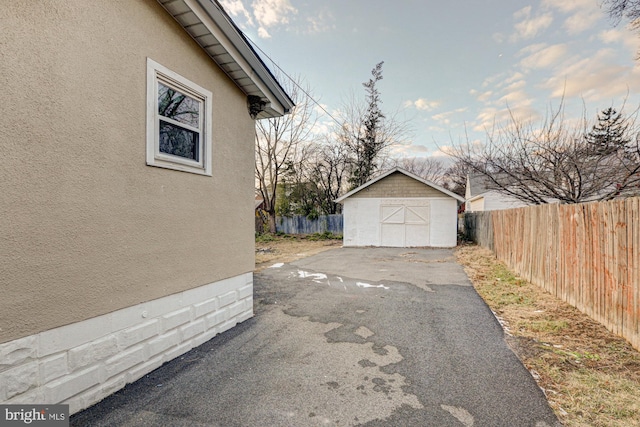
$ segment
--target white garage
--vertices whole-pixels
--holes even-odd
[[[343,246],[427,247],[452,247],[456,245],[457,233],[457,212],[458,204],[464,202],[464,198],[449,191],[444,188],[399,168],[395,168],[340,197],[335,201],[343,204],[344,225],[343,234]]]

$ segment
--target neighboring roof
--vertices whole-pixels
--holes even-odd
[[[347,198],[383,179],[394,173],[398,172],[418,181],[435,189],[449,196],[454,198],[460,202],[465,202],[464,198],[432,182],[422,178],[412,173],[397,167],[369,181],[335,200],[336,203],[340,203]]]
[[[473,199],[474,197],[487,192],[490,191],[488,178],[480,173],[475,175],[469,175],[468,179],[470,194],[470,199]]]
[[[295,104],[279,83],[217,0],[157,0],[236,84],[246,95],[259,97],[264,104],[264,110],[257,115],[258,119],[282,116],[290,111]]]

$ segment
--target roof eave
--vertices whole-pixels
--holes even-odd
[[[253,95],[259,97],[264,106],[257,118],[267,118],[278,117],[288,113],[295,105],[289,96],[261,59],[235,24],[216,0],[157,0],[167,11],[201,47],[212,59],[247,96]]]

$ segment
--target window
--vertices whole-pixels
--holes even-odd
[[[211,176],[211,100],[212,96],[211,92],[169,70],[151,59],[147,59],[147,165],[161,167]]]

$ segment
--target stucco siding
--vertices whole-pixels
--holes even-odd
[[[352,195],[351,198],[372,198],[395,197],[450,197],[434,188],[420,182],[399,172],[395,172],[390,175]]]
[[[253,153],[254,123],[247,114],[246,97],[167,13],[153,0],[87,2],[79,0],[10,1],[0,9],[1,83],[3,108],[0,117],[1,162],[0,223],[0,285],[4,293],[0,301],[0,343],[12,340],[243,274],[253,270]],[[147,166],[145,162],[146,126],[146,66],[147,56],[213,93],[213,177]]]

